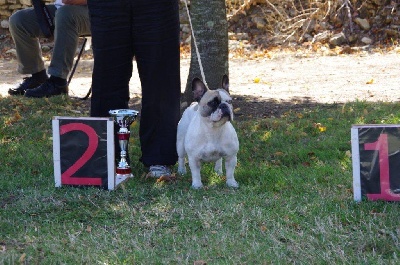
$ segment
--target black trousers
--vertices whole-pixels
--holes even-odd
[[[129,82],[132,75],[133,59],[135,57],[138,69],[142,90],[142,108],[140,112],[140,139],[142,155],[141,160],[145,166],[156,165],[173,165],[177,162],[176,143],[176,134],[177,126],[180,116],[180,74],[179,21],[178,0],[114,0],[110,1],[98,0],[89,0],[88,3],[91,27],[94,63],[92,82],[91,116],[98,117],[109,116],[108,111],[114,109],[128,108],[129,94]]]

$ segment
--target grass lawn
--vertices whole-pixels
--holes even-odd
[[[236,179],[241,186],[235,190],[226,187],[223,178],[213,173],[211,164],[205,165],[202,170],[204,189],[194,191],[190,187],[190,174],[179,178],[175,183],[158,183],[153,179],[142,178],[146,170],[138,161],[140,154],[137,123],[132,128],[130,152],[135,177],[113,192],[96,188],[54,187],[51,120],[53,116],[88,116],[88,110],[83,108],[80,101],[59,96],[47,99],[28,99],[21,97],[0,97],[0,264],[243,264],[400,264],[400,209],[397,203],[364,201],[357,203],[353,201],[350,129],[352,124],[383,123],[400,123],[400,104],[355,102],[342,105],[328,105],[287,112],[279,116],[261,119],[236,120],[234,124],[239,135],[240,147]]]

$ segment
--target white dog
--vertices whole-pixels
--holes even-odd
[[[230,187],[236,188],[239,186],[234,177],[234,173],[237,162],[237,153],[239,149],[239,143],[236,131],[231,123],[233,116],[232,99],[228,93],[229,85],[228,77],[225,74],[222,79],[222,88],[214,90],[209,90],[200,79],[196,78],[192,81],[192,88],[194,95],[194,99],[198,101],[191,104],[184,112],[178,125],[177,136],[177,150],[179,158],[178,163],[178,171],[181,175],[186,173],[185,162],[185,156],[187,155],[192,175],[192,187],[196,189],[201,188],[202,184],[200,172],[201,166],[201,162],[215,162],[215,171],[222,176],[222,157],[225,161],[226,175],[226,184]]]

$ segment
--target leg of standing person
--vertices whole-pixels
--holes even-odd
[[[90,115],[94,117],[105,117],[109,116],[109,111],[116,109],[127,109],[129,98],[129,82],[132,75],[133,65],[133,54],[132,45],[130,4],[125,1],[118,0],[114,1],[89,0],[88,3],[90,17],[91,21],[92,45],[94,60],[92,79],[92,91]],[[120,150],[116,133],[119,129],[117,125],[114,128],[115,154],[115,160],[119,162]],[[127,161],[129,162],[129,155]]]
[[[142,154],[141,160],[145,166],[164,165],[174,165],[177,159],[176,148],[176,129],[179,118],[180,88],[179,51],[179,23],[178,2],[174,0],[154,1],[139,0],[135,1],[109,1],[89,0],[88,3],[91,17],[94,58],[93,80],[92,84],[93,90],[91,109],[91,116],[108,116],[109,109],[127,108],[129,97],[129,82],[132,72],[132,60],[134,55],[136,56],[142,88],[142,105],[140,127],[140,138]]]
[[[176,143],[176,132],[180,114],[180,61],[179,38],[179,16],[178,1],[172,0],[155,0],[153,1],[136,1],[133,10],[133,29],[134,51],[142,87],[142,105],[140,129],[140,138],[142,154],[141,160],[144,165],[149,167],[154,166],[151,170],[156,177],[163,173],[163,168],[158,172],[160,166],[168,166],[173,165],[177,162]]]
[[[16,48],[18,67],[17,69],[20,74],[30,74],[31,76],[23,79],[25,80],[15,88],[9,89],[8,93],[11,95],[23,95],[27,89],[31,89],[40,85],[46,81],[47,77],[45,66],[42,57],[41,46],[40,48],[39,38],[44,37],[39,25],[36,14],[33,8],[29,8],[20,10],[13,14],[9,19],[10,27],[10,32],[15,44]],[[53,17],[57,8],[53,5],[48,5],[48,10],[52,13]]]
[[[55,14],[54,46],[50,64],[48,71],[50,78],[45,83],[34,89],[29,90],[24,95],[28,97],[45,97],[67,93],[68,93],[68,89],[67,78],[72,68],[74,58],[78,45],[79,36],[90,34],[90,23],[87,5],[65,5],[58,8]]]
[[[129,94],[129,83],[132,73],[133,65],[133,58],[131,28],[131,23],[130,6],[128,2],[119,0],[113,1],[89,0],[88,5],[91,22],[92,42],[94,61],[92,80],[91,116],[98,117],[105,117],[109,116],[109,110],[116,109],[123,109],[128,108]]]

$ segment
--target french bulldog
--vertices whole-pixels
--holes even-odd
[[[234,173],[237,162],[237,155],[239,148],[239,143],[237,134],[231,122],[233,118],[232,98],[228,92],[229,88],[229,80],[225,74],[222,79],[222,87],[215,90],[208,89],[204,83],[198,78],[194,78],[192,82],[192,88],[194,99],[199,102],[193,102],[184,112],[177,128],[178,173],[186,174],[185,159],[187,154],[188,161],[192,176],[192,188],[198,189],[203,186],[200,173],[202,162],[215,162],[214,170],[220,175],[223,175],[222,164],[222,157],[225,161],[226,177],[226,184],[230,187],[236,188],[240,186],[234,178]]]

